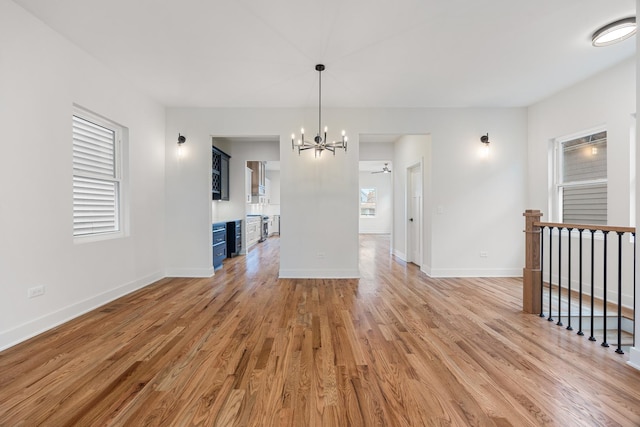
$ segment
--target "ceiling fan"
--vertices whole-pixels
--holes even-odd
[[[391,173],[391,171],[388,167],[388,163],[384,163],[384,166],[381,171],[377,171],[371,172],[372,174],[383,173]]]

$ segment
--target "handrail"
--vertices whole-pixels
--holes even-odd
[[[617,346],[616,353],[624,354],[622,349],[623,309],[622,303],[623,283],[634,283],[632,306],[635,306],[635,287],[636,275],[635,268],[636,250],[635,227],[549,222],[541,222],[543,214],[540,210],[527,210],[522,214],[525,218],[525,265],[523,271],[523,311],[530,313],[539,313],[539,317],[545,317],[544,293],[547,292],[549,301],[546,307],[549,315],[547,321],[553,321],[552,313],[558,316],[557,326],[563,326],[562,319],[566,318],[568,323],[567,330],[573,330],[571,322],[576,315],[572,315],[572,298],[578,298],[578,312],[579,328],[578,335],[584,335],[582,328],[583,311],[582,304],[585,295],[590,301],[590,308],[587,312],[590,322],[590,341],[596,341],[594,300],[601,300],[604,307],[603,315],[599,317],[603,334],[601,346],[609,348],[607,329],[607,311],[609,303],[617,308]],[[610,264],[608,253],[608,237],[610,233],[616,235],[617,249],[617,289],[608,288],[609,283],[608,264]],[[633,250],[633,278],[623,278],[623,236],[628,233],[634,237],[632,242]],[[590,290],[583,294],[583,234],[590,235],[590,258],[589,271]],[[602,263],[600,287],[595,288],[594,235],[597,231],[602,233],[602,241],[599,245],[598,256]],[[578,287],[577,296],[573,296],[571,272],[577,269],[578,276]],[[578,265],[572,264],[572,242],[579,245]],[[567,231],[567,240],[559,238],[555,246],[553,241],[556,234],[555,229],[561,232],[559,236],[565,236],[563,229]],[[568,266],[566,282],[563,284],[562,265]],[[564,258],[562,253],[563,241],[568,247],[568,253]],[[543,278],[543,265],[548,273],[547,282]],[[553,303],[553,293],[557,294],[557,304]],[[552,273],[556,273],[558,279],[554,281]],[[545,265],[545,255],[548,259],[548,265]],[[549,237],[545,245],[545,235]],[[562,293],[567,294],[564,301]],[[612,298],[617,295],[617,302]],[[589,262],[589,251],[586,261]],[[558,272],[552,271],[555,266]],[[596,295],[596,290],[601,296]]]
[[[604,231],[626,233],[636,233],[636,227],[626,227],[614,226],[598,225],[580,224],[562,223],[540,222],[534,222],[533,226],[542,227],[565,228],[600,231]]]

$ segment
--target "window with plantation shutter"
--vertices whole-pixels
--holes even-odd
[[[75,237],[96,235],[116,232],[120,231],[120,204],[121,182],[119,162],[120,155],[119,151],[121,130],[118,126],[103,119],[76,111],[72,118],[73,140],[73,233]]]
[[[559,160],[558,181],[557,187],[561,222],[567,223],[603,225],[607,225],[607,131],[600,131],[588,135],[559,142],[558,147]]]

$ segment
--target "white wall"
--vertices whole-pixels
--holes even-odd
[[[432,140],[430,135],[404,135],[394,143],[394,166],[392,170],[394,187],[394,224],[393,229],[392,252],[401,259],[406,260],[408,255],[407,222],[409,215],[407,211],[409,207],[407,197],[408,169],[418,165],[422,168],[423,180],[423,204],[422,209],[423,215],[422,222],[422,262],[419,263],[422,270],[431,275],[432,252],[430,249],[432,242],[431,230],[433,217],[431,214],[432,194],[431,164]]]
[[[640,370],[640,344],[636,344],[636,346],[631,348],[629,359],[629,364]],[[636,222],[635,220],[636,227],[640,222],[640,186],[636,186],[635,199],[636,206],[635,208]],[[640,57],[636,56],[635,60],[636,70],[635,79],[640,79]],[[635,152],[635,156],[636,172],[634,176],[638,176],[638,165],[640,165],[640,150],[636,149]],[[638,342],[638,337],[640,337],[640,322],[636,321],[635,324],[635,331],[636,342]],[[635,142],[637,147],[638,138],[640,135],[640,122],[636,120],[636,138]],[[640,279],[636,279],[635,287],[636,291],[635,295],[640,295]],[[635,313],[640,313],[640,302],[638,298],[635,299]],[[637,85],[634,92],[636,100],[640,97],[640,86]],[[636,52],[640,50],[640,38],[636,37]],[[636,0],[636,10],[640,10],[640,0]],[[636,271],[640,266],[640,259],[636,259]]]
[[[174,136],[179,132],[188,136],[195,154],[182,166],[186,173],[167,165],[167,229],[167,259],[172,268],[190,270],[196,273],[208,270],[211,262],[208,255],[211,213],[208,187],[210,135],[242,136],[281,135],[280,153],[281,173],[281,219],[288,229],[281,237],[281,277],[358,277],[358,230],[359,134],[431,134],[433,163],[425,176],[432,181],[431,206],[442,206],[442,214],[433,214],[432,235],[433,261],[430,266],[433,274],[439,276],[504,275],[520,275],[523,263],[522,218],[526,197],[526,108],[502,109],[323,109],[323,117],[332,129],[347,129],[350,139],[348,152],[315,159],[308,151],[300,156],[291,150],[290,134],[301,126],[313,129],[317,109],[212,109],[176,108],[167,110],[167,148],[175,146]],[[492,149],[490,158],[482,160],[477,157],[480,134],[491,134]],[[488,258],[479,257],[480,250],[488,251]],[[394,158],[394,173],[399,168]]]
[[[359,188],[376,188],[376,215],[373,217],[360,217],[359,222],[359,233],[372,234],[387,234],[391,233],[393,216],[392,215],[393,210],[392,175],[381,173],[375,174],[368,171],[364,172],[360,172],[359,184]],[[393,168],[392,163],[389,168]]]
[[[394,153],[394,142],[368,142],[364,143],[361,143],[359,149],[359,161],[392,161]]]
[[[6,150],[0,158],[0,350],[164,276],[164,109],[149,99],[139,94],[128,84],[12,2],[0,0],[0,123]],[[73,102],[129,128],[129,237],[74,245],[72,234],[72,154],[71,119]],[[27,299],[27,289],[37,285],[45,285],[45,295],[32,299]]]
[[[268,215],[280,215],[280,184],[281,186],[280,171],[278,170],[266,170],[266,177],[271,181],[270,202],[266,207],[264,212]]]
[[[408,167],[421,162],[423,169],[423,261],[420,268],[433,277],[474,276],[520,276],[524,259],[521,217],[525,202],[526,142],[526,109],[428,109],[424,120],[429,136],[406,135],[395,143],[394,166],[394,226],[393,237],[394,253],[404,259],[406,252],[406,203],[405,198]],[[480,157],[480,135],[490,133],[491,146],[488,158]],[[488,257],[480,257],[481,252],[487,253]]]
[[[632,115],[636,110],[635,90],[636,84],[636,66],[633,58],[578,84],[566,89],[551,97],[529,107],[528,118],[529,125],[528,172],[528,208],[539,209],[545,213],[545,220],[558,220],[549,216],[548,189],[552,184],[549,174],[548,156],[550,143],[554,139],[604,125],[607,129],[608,183],[608,222],[612,225],[627,226],[630,222],[630,177],[630,131],[632,124]]]
[[[549,197],[552,185],[552,167],[549,163],[549,152],[553,139],[604,125],[607,131],[608,224],[614,226],[629,226],[631,222],[630,213],[631,129],[634,124],[631,116],[636,110],[636,59],[632,58],[620,64],[529,107],[529,146],[528,150],[529,166],[528,178],[529,200],[527,208],[540,210],[544,213],[543,221],[556,222],[560,219],[550,214]],[[609,258],[608,281],[610,291],[617,286],[617,239],[614,233],[608,237]],[[623,277],[623,305],[631,306],[633,299],[632,269],[627,268]],[[603,296],[603,264],[598,262],[595,266],[594,276],[597,296]],[[623,267],[632,265],[633,248],[628,238],[623,240]],[[595,244],[596,258],[603,253],[603,241],[597,234]],[[568,283],[568,267],[562,271],[562,284]],[[572,287],[578,286],[577,273],[572,274]],[[583,279],[586,283],[590,282],[589,270],[585,269]],[[577,256],[571,268],[574,272],[578,271]],[[573,245],[577,246],[577,232],[573,232]],[[556,284],[558,270],[557,266],[552,272]],[[562,243],[566,253],[568,243],[565,237]],[[543,274],[548,274],[548,261]],[[610,299],[614,296],[608,291]]]

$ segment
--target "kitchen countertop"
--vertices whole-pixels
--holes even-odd
[[[212,220],[212,224],[216,224],[223,223],[232,222],[240,220],[242,220],[242,218],[234,218],[230,219],[216,219]]]

